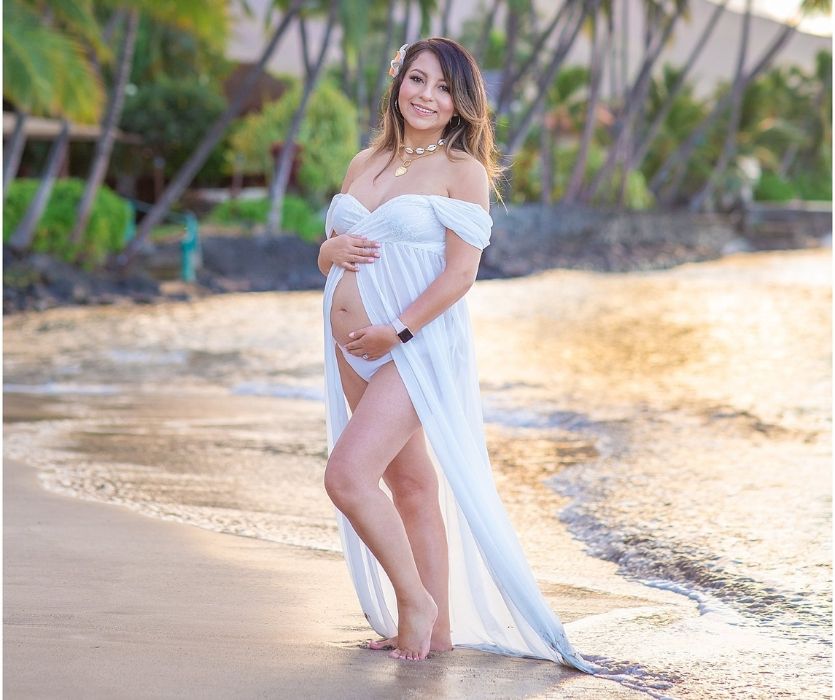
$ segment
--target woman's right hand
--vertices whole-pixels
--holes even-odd
[[[357,271],[360,263],[368,263],[373,262],[381,256],[378,250],[381,246],[380,242],[368,240],[367,237],[351,234],[342,234],[330,237],[322,243],[321,251],[332,264],[338,265],[350,271]]]

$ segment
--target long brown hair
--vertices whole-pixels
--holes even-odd
[[[465,151],[483,164],[487,172],[491,186],[499,201],[503,201],[496,182],[504,168],[500,165],[483,77],[472,55],[462,46],[453,40],[442,37],[432,37],[417,41],[408,46],[402,65],[384,97],[381,117],[377,132],[370,145],[373,155],[387,151],[391,152],[390,158],[377,175],[374,180],[391,164],[404,142],[404,118],[396,107],[397,97],[402,83],[416,57],[423,51],[429,50],[438,58],[444,78],[451,95],[454,109],[460,118],[451,120],[444,130],[442,137],[446,140],[444,148],[450,158],[455,160],[454,151]]]

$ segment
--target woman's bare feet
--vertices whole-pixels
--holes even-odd
[[[444,652],[451,651],[453,647],[451,640],[451,635],[449,631],[441,632],[436,628],[433,630],[430,642],[430,652]],[[392,637],[376,640],[369,640],[367,644],[368,648],[374,650],[388,650],[397,648],[398,636],[396,635]]]
[[[398,604],[398,631],[396,647],[389,653],[389,657],[410,660],[421,660],[425,659],[430,650],[432,631],[439,612],[435,603],[430,594],[426,593],[423,600],[413,603]]]

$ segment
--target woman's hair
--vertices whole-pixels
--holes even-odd
[[[378,130],[370,145],[373,155],[389,150],[392,155],[374,179],[378,177],[394,159],[404,142],[404,117],[395,107],[401,85],[414,61],[421,52],[428,50],[435,54],[440,64],[444,79],[450,91],[454,109],[460,118],[453,118],[442,133],[447,154],[452,158],[455,151],[465,151],[484,165],[491,185],[498,199],[502,201],[496,182],[504,168],[499,165],[486,91],[481,73],[472,55],[458,43],[448,38],[434,37],[414,42],[408,46],[402,65],[384,98],[384,105]]]

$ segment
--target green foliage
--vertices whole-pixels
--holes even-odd
[[[792,182],[795,187],[799,197],[804,200],[821,201],[832,201],[832,174],[831,169],[827,169],[820,172],[803,172],[794,176]]]
[[[174,80],[165,77],[157,81],[144,85],[126,98],[121,123],[123,130],[141,135],[150,156],[144,164],[146,171],[152,168],[153,158],[164,158],[165,175],[169,177],[176,173],[198,144],[209,127],[226,107],[225,99],[212,87],[190,79]],[[223,142],[214,150],[196,178],[196,184],[214,184],[223,177]]]
[[[163,23],[144,14],[140,21],[131,74],[131,82],[136,85],[142,85],[166,78],[173,80],[190,81],[203,85],[222,80],[228,72],[231,64],[224,55],[224,31],[217,34],[204,32],[196,33],[178,24]],[[205,11],[193,15],[204,19],[210,14]],[[167,3],[170,7],[177,8],[182,3]],[[221,17],[215,16],[214,23],[218,23]],[[219,14],[219,8],[213,12]]]
[[[57,180],[44,213],[36,229],[32,250],[36,252],[47,253],[69,263],[80,257],[89,268],[104,261],[108,253],[121,250],[131,213],[128,203],[106,187],[101,187],[95,199],[90,220],[81,243],[76,246],[69,239],[76,219],[76,209],[81,198],[85,182],[79,178]],[[18,179],[11,183],[4,206],[3,227],[3,241],[8,240],[23,217],[38,187],[39,181],[34,179]]]
[[[281,226],[282,230],[294,233],[304,240],[312,242],[322,238],[324,227],[324,220],[303,198],[289,194],[284,197]],[[267,198],[253,200],[230,200],[220,204],[212,210],[208,221],[221,224],[240,225],[250,229],[257,224],[266,224],[270,203]]]
[[[81,39],[93,45],[99,44],[98,35],[89,2],[59,3],[53,10],[53,21],[47,24],[40,3],[29,0],[6,0],[3,5],[3,98],[18,108],[39,116],[64,116],[85,123],[94,123],[99,119],[104,100],[104,91],[87,58]]]
[[[775,173],[766,171],[762,175],[755,189],[754,195],[756,200],[763,201],[772,201],[776,202],[789,201],[795,198],[797,193],[791,183],[785,180]]]
[[[348,165],[358,149],[359,142],[356,109],[349,99],[335,86],[323,81],[313,91],[296,142],[301,147],[298,180],[302,194],[311,201],[322,202],[328,193],[338,190]],[[227,157],[231,163],[237,160],[245,173],[271,176],[274,166],[270,148],[285,137],[301,97],[301,87],[296,83],[279,99],[265,106],[262,112],[245,117],[230,139],[230,146]]]

